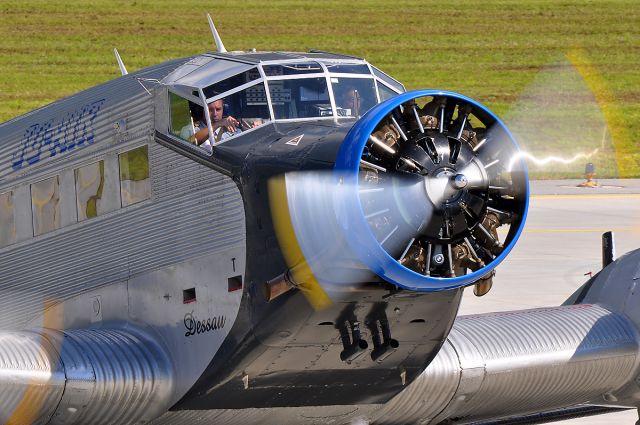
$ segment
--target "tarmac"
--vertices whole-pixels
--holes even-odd
[[[461,315],[500,311],[516,310],[560,305],[588,279],[590,275],[602,268],[601,233],[613,230],[617,257],[640,246],[640,179],[619,180],[607,179],[598,181],[599,187],[576,187],[582,180],[557,180],[531,181],[529,210],[523,233],[512,252],[498,268],[492,290],[482,298],[475,297],[470,289],[465,292],[460,311]],[[639,414],[634,410],[576,419],[552,423],[562,425],[602,425],[635,424]]]

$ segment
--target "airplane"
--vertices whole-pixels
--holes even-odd
[[[481,296],[490,290],[495,269],[517,242],[526,220],[529,194],[526,166],[513,137],[500,118],[480,103],[460,94],[439,90],[406,91],[403,85],[362,58],[320,51],[298,52],[227,51],[210,19],[217,51],[170,61],[129,73],[116,50],[122,76],[0,124],[0,422],[10,424],[409,424],[524,423],[640,406],[640,319],[636,309],[639,250],[614,261],[609,243],[604,268],[559,307],[457,317],[464,287]]]

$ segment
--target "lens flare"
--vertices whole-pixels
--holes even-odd
[[[537,166],[542,167],[551,163],[570,164],[582,159],[588,159],[595,155],[600,150],[598,148],[589,153],[579,153],[570,158],[563,158],[556,156],[549,156],[542,158],[537,158],[529,152],[521,151],[515,154],[510,161],[507,170],[510,172],[515,164],[521,159],[526,159]]]

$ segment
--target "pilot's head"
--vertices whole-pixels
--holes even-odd
[[[223,99],[218,99],[208,104],[208,108],[210,116],[212,122],[216,122],[222,120],[223,117],[224,101]]]
[[[353,88],[350,88],[342,93],[340,100],[340,106],[346,109],[351,109],[351,114],[355,114],[357,109],[359,111],[361,100],[359,94],[357,90]]]

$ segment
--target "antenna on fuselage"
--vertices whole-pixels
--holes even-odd
[[[121,73],[123,76],[128,74],[128,72],[118,52],[116,48],[114,48],[114,51]]]
[[[207,14],[207,17],[212,34],[217,48],[217,52],[222,53],[227,52],[227,51],[217,31],[210,15],[211,14]]]

